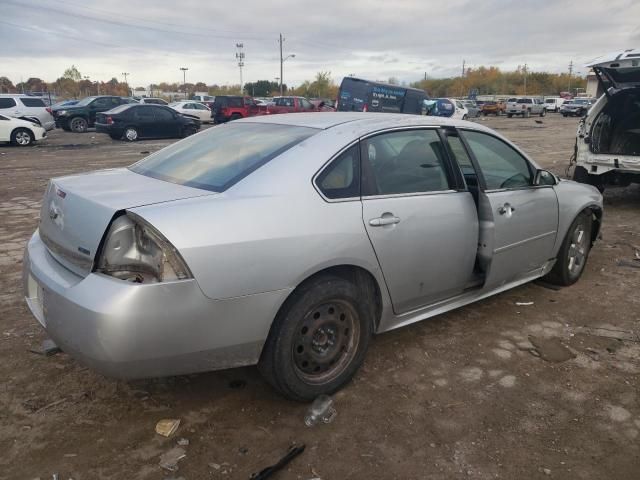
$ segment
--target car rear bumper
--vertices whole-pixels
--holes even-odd
[[[269,330],[273,315],[291,290],[282,290],[221,300],[212,300],[205,296],[195,280],[150,284],[134,284],[99,274],[92,273],[85,277],[78,276],[65,268],[52,257],[36,231],[25,249],[23,272],[23,286],[26,303],[35,317],[61,349],[89,367],[108,376],[123,378],[146,378],[182,374],[248,365],[257,363]]]
[[[95,125],[96,133],[102,133],[112,135],[117,135],[121,136],[123,134],[123,130],[122,128],[114,127],[113,125],[97,123]]]

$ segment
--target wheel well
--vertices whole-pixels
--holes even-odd
[[[17,127],[11,131],[10,138],[12,138],[15,133],[20,130],[24,130],[29,132],[33,138],[34,139],[35,139],[35,135],[33,131],[27,127],[19,126],[21,127]]]
[[[601,208],[596,206],[588,207],[592,215],[593,223],[594,227],[591,233],[591,243],[594,244],[600,234],[603,212]]]
[[[371,308],[371,314],[374,321],[374,333],[376,330],[380,321],[382,310],[382,298],[380,288],[376,279],[370,272],[363,268],[353,265],[339,265],[326,268],[311,275],[301,282],[289,295],[280,308],[278,313],[283,309],[299,290],[303,288],[309,283],[314,281],[319,277],[328,275],[342,278],[354,284],[359,288],[363,299]]]

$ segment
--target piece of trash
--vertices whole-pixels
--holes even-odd
[[[221,465],[216,463],[209,463],[208,466],[213,469],[218,470],[221,468]]]
[[[141,151],[140,154],[148,154],[151,152],[147,151]]]
[[[158,421],[155,428],[155,432],[166,437],[170,437],[178,428],[180,424],[180,419],[163,419]]]
[[[332,398],[326,395],[319,395],[313,402],[309,408],[305,417],[304,422],[306,426],[311,427],[320,422],[327,423],[331,423],[337,414],[337,412],[334,407],[334,403]]]
[[[516,302],[515,305],[518,306],[529,306],[534,304],[534,302],[532,301],[530,302]]]
[[[622,266],[634,268],[640,268],[640,262],[632,260],[628,260],[622,259],[617,261],[617,266]]]
[[[52,356],[62,351],[52,339],[47,339],[41,342],[40,348],[36,348],[30,349],[31,352],[37,354],[45,356]]]
[[[229,382],[229,387],[232,389],[241,389],[245,387],[246,387],[246,382],[243,380],[237,379],[239,380],[233,380]]]
[[[182,446],[187,446],[191,443],[190,442],[187,438],[182,438],[184,437],[177,439],[177,445]]]
[[[169,471],[174,472],[178,470],[178,462],[187,455],[184,449],[180,447],[173,447],[172,449],[166,452],[160,456],[160,460],[159,464],[161,468]]]
[[[251,474],[250,479],[253,480],[262,480],[266,479],[270,477],[276,472],[280,470],[284,467],[305,450],[305,444],[297,446],[295,445],[291,446],[289,450],[285,456],[280,459],[277,463],[262,470],[260,472]]]

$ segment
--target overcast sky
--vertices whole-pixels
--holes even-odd
[[[163,82],[183,82],[180,67],[188,67],[187,81],[223,84],[239,83],[239,72],[235,57],[236,43],[243,42],[246,57],[243,75],[244,82],[279,77],[278,33],[285,35],[284,55],[296,54],[285,62],[284,82],[295,86],[322,70],[329,70],[336,81],[349,74],[372,79],[387,79],[392,76],[404,81],[415,81],[425,76],[442,77],[459,74],[464,58],[468,66],[493,65],[508,70],[526,62],[531,70],[567,71],[570,59],[576,64],[575,72],[585,73],[584,63],[606,52],[640,47],[640,1],[636,0],[392,0],[328,0],[311,2],[288,0],[134,0],[0,0],[0,76],[7,76],[15,83],[32,76],[53,82],[72,64],[93,80],[123,79],[122,72],[130,72],[129,83],[134,87]]]

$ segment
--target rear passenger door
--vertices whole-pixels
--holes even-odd
[[[479,171],[480,190],[478,199],[481,225],[478,255],[480,265],[486,274],[485,286],[491,288],[532,275],[540,270],[553,255],[558,225],[558,201],[553,186],[533,186],[535,169],[525,157],[501,139],[485,132],[462,130],[461,135],[472,155],[475,169]],[[465,177],[469,176],[469,167],[462,167]]]
[[[395,313],[400,314],[462,293],[472,278],[478,239],[478,218],[472,195],[457,182],[437,129],[411,129],[382,133],[367,138],[361,141],[363,222],[377,257],[390,293]]]

